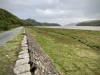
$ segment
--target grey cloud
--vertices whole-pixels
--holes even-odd
[[[49,22],[54,21],[52,22],[57,22],[61,24],[66,23],[66,24],[72,22],[82,21],[94,19],[100,19],[100,9],[99,11],[100,7],[100,0],[0,0],[0,7],[5,9],[11,12],[20,18],[32,18],[37,20],[38,21],[44,21],[42,20]]]
[[[85,16],[87,16],[89,18],[94,18],[97,19],[95,18],[100,19],[100,9],[99,11],[100,7],[100,0],[89,0],[87,7],[84,11]]]

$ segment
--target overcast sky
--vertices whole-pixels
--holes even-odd
[[[62,25],[66,25],[65,24],[78,22],[90,20],[100,19],[100,0],[0,0],[0,8],[3,8],[7,10],[15,15],[20,18],[23,19],[31,18],[37,20],[35,21],[44,22],[49,22],[58,23]]]

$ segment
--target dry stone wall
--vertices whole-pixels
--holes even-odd
[[[19,58],[16,62],[14,70],[14,75],[31,75],[30,69],[29,58],[28,47],[27,42],[26,35],[24,35],[24,37],[21,44],[22,50],[23,51],[19,52],[18,58]],[[25,34],[25,32],[23,33]]]
[[[30,66],[30,70],[32,74],[33,75],[61,75],[59,72],[52,63],[50,59],[48,57],[39,46],[37,43],[28,32],[27,30],[26,33],[26,34],[28,45],[29,50],[28,48],[29,52],[30,60],[29,58],[30,61],[29,62]]]

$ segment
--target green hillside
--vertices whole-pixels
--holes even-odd
[[[56,23],[49,23],[45,22],[43,23],[35,21],[37,20],[31,19],[30,18],[28,19],[23,20],[28,24],[26,25],[37,26],[62,26]]]
[[[20,19],[6,10],[5,10],[1,8],[0,9],[0,31],[5,30],[7,30],[13,27],[15,27],[25,25],[25,22]]]
[[[85,22],[78,23],[76,26],[100,26],[100,20],[97,20],[97,21]]]
[[[38,22],[33,19],[29,19],[31,18],[23,20],[27,23],[28,26],[36,25],[35,26],[39,25],[38,24]]]

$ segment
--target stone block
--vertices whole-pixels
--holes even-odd
[[[29,54],[28,53],[25,53],[21,54],[17,57],[22,58],[28,58],[29,56]]]
[[[28,50],[28,47],[22,47],[22,50]]]
[[[27,40],[23,40],[22,42],[23,44],[27,43]]]
[[[31,75],[31,72],[25,72],[27,73],[17,74],[20,75]]]
[[[18,53],[20,54],[28,53],[28,50],[24,50],[20,52]]]
[[[29,64],[25,64],[14,68],[14,73],[18,75],[23,73],[31,71],[30,70],[30,65]]]
[[[29,58],[24,58],[26,59],[21,59],[17,60],[15,66],[20,66],[26,64],[28,64],[29,60]]]
[[[25,44],[20,45],[23,47],[27,47],[29,46],[25,43]]]

